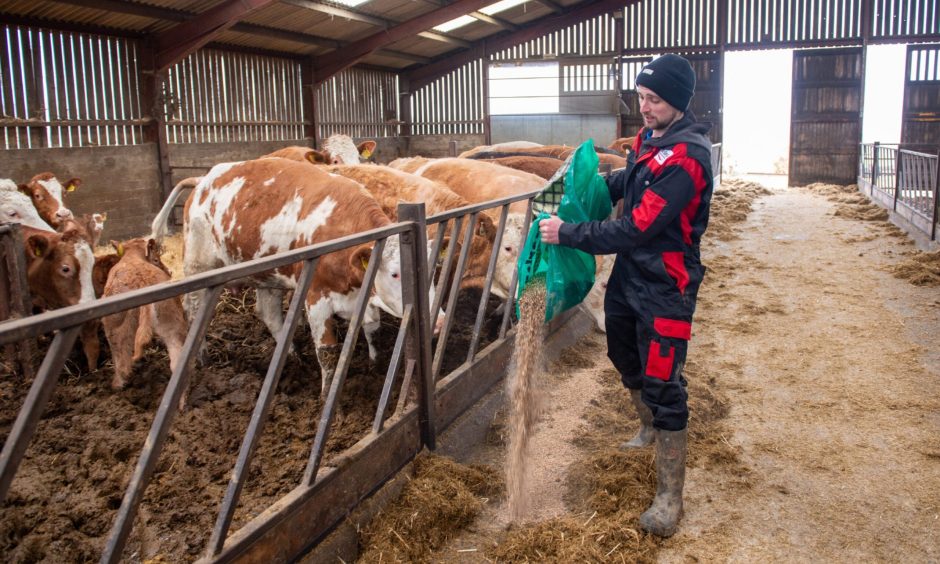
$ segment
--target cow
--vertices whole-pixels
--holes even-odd
[[[384,227],[391,223],[373,197],[358,183],[305,164],[281,158],[264,158],[251,161],[217,164],[201,179],[187,199],[184,210],[184,274],[189,276],[212,269],[262,257],[372,229]],[[351,319],[373,245],[366,243],[322,256],[318,260],[313,280],[307,293],[305,311],[315,344],[322,375],[321,394],[325,395],[330,385],[341,345],[337,342],[332,315]],[[378,307],[397,317],[403,313],[399,238],[391,236],[386,242],[375,280],[375,294],[371,298],[364,317],[367,340],[378,327]],[[302,264],[295,264],[258,276],[256,312],[274,336],[283,324],[282,300],[286,291],[295,289]],[[184,305],[190,315],[197,311],[204,290],[187,295]],[[165,230],[154,221],[153,233]],[[170,198],[163,208],[172,207],[176,202]],[[370,356],[374,359],[375,351],[370,342]]]
[[[538,143],[518,140],[490,145],[478,146],[473,148],[458,155],[459,158],[470,158],[477,153],[481,152],[490,151],[500,152],[501,151],[513,151],[521,149],[529,149],[537,147],[542,147],[543,145]]]
[[[604,333],[606,332],[605,322],[604,303],[608,281],[611,274],[614,263],[615,255],[595,255],[596,265],[595,282],[591,289],[581,304],[583,308],[594,319],[597,331]]]
[[[72,212],[63,205],[63,193],[77,190],[81,184],[81,180],[77,178],[70,179],[64,185],[50,172],[45,172],[36,175],[26,184],[19,185],[19,190],[31,198],[32,202],[40,217],[52,227],[57,228],[66,220],[73,218]]]
[[[397,205],[401,202],[423,202],[428,216],[470,205],[468,201],[440,183],[386,166],[370,165],[341,165],[326,167],[327,171],[353,180],[363,185],[377,201],[384,211],[392,220],[397,221]],[[497,227],[489,216],[480,215],[472,238],[465,270],[460,285],[461,289],[482,292]],[[466,231],[465,226],[458,235],[456,245],[462,245]],[[437,225],[429,227],[429,238],[434,237],[437,230]],[[452,264],[456,268],[456,260]],[[446,293],[441,299],[446,299]]]
[[[110,385],[113,390],[124,389],[134,363],[143,356],[145,348],[156,334],[165,345],[169,354],[171,372],[175,369],[188,332],[188,328],[180,297],[176,296],[165,300],[104,317],[102,323],[111,350],[114,367],[114,374]],[[123,243],[111,242],[119,259],[109,272],[104,290],[104,297],[115,295],[170,281],[170,276],[160,260],[157,243],[152,239],[138,238]],[[186,405],[185,393],[180,400],[180,410]]]
[[[107,213],[93,213],[91,214],[84,214],[77,219],[78,223],[84,227],[88,235],[88,240],[93,248],[98,245],[107,217]]]
[[[563,165],[565,161],[558,159],[549,157],[529,156],[521,156],[510,153],[485,153],[488,155],[506,155],[492,158],[480,158],[480,160],[534,174],[546,180],[551,178]]]
[[[393,160],[389,166],[442,183],[459,195],[473,203],[479,203],[510,196],[536,193],[545,187],[546,181],[539,176],[486,162],[463,158],[427,159],[420,156]],[[510,207],[497,261],[497,268],[492,291],[498,297],[509,301],[514,295],[515,288],[510,287],[519,247],[524,243],[525,235],[522,231],[525,224],[525,216],[528,206],[526,199],[512,203]],[[498,221],[500,209],[491,209],[486,212],[493,221]]]
[[[95,299],[92,277],[95,261],[90,244],[70,219],[61,233],[53,231],[23,226],[24,248],[28,288],[36,303],[47,310],[90,302]],[[100,349],[97,334],[97,321],[84,324],[80,334],[85,357],[91,370],[96,368]]]
[[[473,154],[469,158],[480,160],[506,159],[512,157],[534,159],[556,159],[564,161],[572,154],[575,148],[564,146],[545,146],[539,148],[520,150],[508,150],[496,152],[492,151],[484,151]],[[606,169],[614,170],[626,167],[626,159],[622,156],[614,154],[609,150],[595,146],[595,151],[599,160],[598,167],[601,172]],[[525,160],[519,160],[517,165],[511,167],[529,171],[529,167],[538,166],[527,164]],[[537,175],[538,171],[531,171]]]
[[[26,194],[22,193],[16,183],[8,179],[0,179],[0,223],[15,223],[45,231],[54,231],[53,227],[44,220],[40,216],[31,200]]]
[[[620,156],[627,157],[632,149],[635,137],[622,137],[614,140],[608,147],[608,148],[614,151]]]
[[[364,159],[369,159],[375,151],[376,141],[368,140],[356,145],[348,135],[334,134],[322,142],[322,151],[301,146],[290,146],[266,155],[261,158],[286,158],[292,160],[307,160],[314,164],[328,164],[332,165],[345,164],[358,164]]]

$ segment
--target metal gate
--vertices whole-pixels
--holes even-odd
[[[104,539],[103,563],[121,560],[146,490],[172,430],[179,427],[177,404],[193,375],[195,357],[217,312],[216,307],[226,284],[278,268],[300,265],[301,271],[258,394],[237,455],[233,453],[228,484],[217,498],[215,526],[205,532],[205,561],[288,561],[298,557],[332,530],[356,506],[404,466],[425,446],[434,449],[436,432],[448,426],[490,390],[504,375],[512,342],[510,306],[487,317],[487,306],[510,204],[531,199],[537,191],[462,208],[425,218],[423,204],[399,204],[399,222],[381,228],[198,274],[188,278],[0,324],[0,347],[27,342],[47,333],[55,334],[0,452],[0,504],[16,486],[16,478],[68,356],[85,322],[196,291],[207,292],[200,309],[194,315],[180,358],[166,386],[118,507],[114,506],[112,528]],[[329,391],[320,411],[315,438],[306,447],[309,457],[300,483],[232,533],[234,514],[267,420],[294,333],[305,310],[305,296],[322,256],[369,242],[374,244]],[[326,463],[325,447],[337,410],[386,240],[399,236],[403,310],[371,429],[356,443]],[[470,344],[460,352],[462,364],[449,372],[441,368],[446,346],[452,328],[462,281],[480,214],[491,209],[498,214],[498,225],[479,302],[475,309]],[[429,313],[441,307],[447,314],[435,345],[432,341]],[[411,389],[410,382],[417,388],[417,402],[404,402],[405,390],[394,408],[392,391]],[[491,328],[492,342],[479,339],[485,321]],[[429,245],[426,241],[427,226],[436,226],[436,234]],[[529,200],[523,234],[528,232],[532,206]],[[463,244],[445,246],[445,234]],[[436,290],[432,304],[427,290],[433,284]],[[297,420],[298,427],[310,425],[309,421]],[[515,272],[509,286],[515,287]]]
[[[819,182],[846,184],[856,181],[859,145],[861,138],[861,115],[863,76],[863,48],[855,48],[794,51],[789,167],[789,185],[793,186]]]

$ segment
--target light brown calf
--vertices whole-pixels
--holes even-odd
[[[139,360],[155,334],[163,341],[168,350],[171,371],[175,369],[188,329],[180,297],[176,297],[102,318],[106,336],[111,349],[114,366],[114,374],[111,384],[112,389],[117,390],[125,386],[135,361]],[[153,239],[135,239],[121,244],[111,241],[120,259],[109,272],[104,290],[104,297],[111,296],[169,281],[170,277],[164,267],[160,268],[154,262],[159,262],[157,247]],[[180,404],[181,409],[185,404],[185,395]]]

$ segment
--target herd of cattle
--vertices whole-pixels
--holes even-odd
[[[100,213],[77,217],[63,204],[63,194],[79,187],[80,180],[59,181],[52,173],[42,173],[19,185],[10,180],[0,180],[0,222],[21,223],[29,288],[36,309],[50,309],[79,304],[170,280],[170,274],[160,257],[160,241],[166,235],[169,215],[186,188],[191,188],[183,213],[183,269],[186,276],[389,225],[397,220],[398,202],[424,202],[428,216],[477,203],[535,192],[561,167],[574,148],[518,142],[476,148],[452,159],[400,158],[385,166],[362,162],[376,150],[374,140],[356,144],[346,135],[333,135],[320,150],[292,146],[254,160],[214,165],[205,176],[180,181],[154,221],[150,237],[112,243],[113,253],[94,255],[106,216]],[[320,363],[323,393],[328,389],[340,348],[333,317],[351,318],[374,244],[369,243],[321,256],[306,298],[305,311]],[[193,292],[182,299],[174,298],[101,319],[115,365],[112,387],[120,390],[155,334],[167,347],[172,368],[176,363],[193,315],[198,309],[204,292]],[[482,211],[474,225],[464,225],[455,241],[443,240],[459,249],[470,229],[466,268],[459,281],[459,290],[481,295],[494,244],[500,241],[491,293],[506,301],[514,294],[511,281],[519,246],[524,243],[526,200],[511,204],[503,233],[497,234],[500,208]],[[376,358],[372,337],[379,324],[379,309],[399,318],[403,314],[400,247],[396,236],[386,240],[363,322],[371,358]],[[252,282],[257,288],[256,313],[274,336],[284,323],[283,296],[296,287],[302,265],[297,264],[272,271]],[[603,331],[602,297],[612,260],[599,261],[598,282],[584,303]],[[602,169],[623,168],[629,139],[618,139],[608,148],[597,148]],[[80,334],[86,361],[93,370],[99,363],[98,325],[88,322]],[[438,228],[435,224],[428,230],[428,253]],[[430,304],[443,303],[440,297],[431,289]],[[444,315],[439,309],[435,328],[439,328]]]

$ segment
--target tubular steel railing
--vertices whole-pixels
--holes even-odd
[[[281,513],[297,514],[309,500],[328,499],[344,470],[353,475],[355,462],[381,449],[387,467],[372,471],[367,478],[350,477],[349,482],[361,485],[354,495],[344,490],[349,506],[323,507],[316,517],[325,521],[309,534],[319,535],[333,527],[360,499],[382,484],[424,447],[435,448],[437,421],[451,422],[461,413],[435,413],[443,388],[459,386],[451,379],[460,369],[441,379],[442,363],[479,214],[499,209],[498,228],[490,256],[463,371],[473,378],[472,368],[479,352],[480,338],[511,203],[528,200],[528,213],[523,235],[527,234],[535,192],[456,209],[425,219],[424,204],[399,204],[399,222],[382,228],[214,270],[183,279],[0,324],[0,346],[30,341],[54,331],[55,335],[0,453],[0,504],[7,498],[13,480],[83,324],[89,321],[200,290],[207,293],[193,319],[178,362],[165,389],[107,539],[101,562],[115,562],[120,560],[147,487],[178,412],[179,401],[190,382],[196,356],[203,343],[225,284],[301,262],[302,268],[261,387],[231,473],[205,553],[208,561],[230,561],[277,524]],[[340,250],[375,241],[317,428],[300,485],[268,508],[279,515],[263,513],[230,536],[229,530],[290,349],[320,257]],[[381,259],[386,239],[400,236],[403,312],[370,433],[340,456],[348,465],[335,462],[325,471],[321,469],[325,448]],[[433,350],[430,312],[438,312],[448,286],[444,323]],[[501,314],[499,337],[487,350],[506,341],[513,307],[505,307]],[[389,415],[388,407],[395,388],[401,389],[396,410]],[[433,225],[437,231],[428,256],[427,229]],[[417,405],[405,406],[412,386],[417,388]],[[449,230],[450,242],[441,265],[437,260]],[[449,406],[470,406],[465,398],[444,403]],[[428,298],[438,270],[435,299]],[[389,446],[368,450],[384,440]]]
[[[857,184],[875,200],[906,218],[913,226],[927,234],[931,240],[936,240],[938,223],[938,194],[940,190],[940,168],[938,164],[938,155],[910,150],[896,144],[861,143]]]

